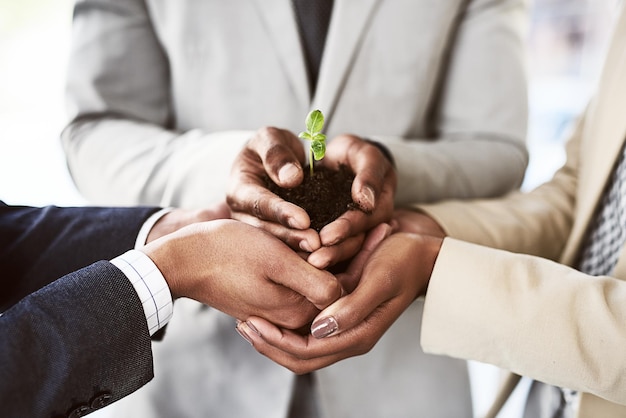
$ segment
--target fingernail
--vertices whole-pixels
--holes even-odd
[[[303,251],[311,253],[313,251],[311,246],[310,245],[306,240],[302,240],[299,244],[300,249],[304,250]]]
[[[292,163],[288,163],[283,166],[279,171],[278,176],[280,182],[284,184],[291,184],[295,180],[298,175],[299,171],[298,167]]]
[[[261,334],[251,321],[246,321],[245,323],[251,331],[253,331],[257,336],[261,336]]]
[[[295,229],[302,230],[307,228],[308,227],[304,225],[295,218],[294,217],[290,217],[289,219],[288,217],[288,223],[289,227]]]
[[[375,206],[375,199],[374,192],[371,187],[367,186],[365,187],[364,187],[362,191],[362,195],[367,205],[367,209],[373,209]]]
[[[311,334],[316,338],[320,339],[329,336],[334,333],[338,330],[338,325],[334,317],[330,316],[322,319],[312,324],[311,329]]]
[[[242,338],[243,338],[251,345],[253,345],[252,342],[251,338],[249,337],[243,329],[240,329],[241,322],[236,328],[236,330]]]

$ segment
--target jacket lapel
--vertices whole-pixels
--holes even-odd
[[[626,134],[626,79],[623,75],[626,71],[626,46],[624,40],[626,36],[626,14],[622,14],[617,26],[601,78],[595,101],[591,105],[587,113],[586,125],[582,134],[580,165],[578,176],[579,185],[577,198],[578,206],[576,221],[563,260],[568,263],[573,262],[575,258],[582,240],[606,185],[613,171],[614,165],[621,152]]]
[[[338,97],[341,92],[346,78],[354,62],[354,59],[362,41],[363,35],[380,0],[335,0],[322,60],[316,94],[311,107],[322,110],[327,116],[327,127],[330,122]]]
[[[310,102],[310,93],[308,83],[305,60],[300,42],[299,33],[293,9],[290,0],[250,0],[255,3],[272,41],[273,47],[292,86],[299,102],[303,103],[306,108]]]

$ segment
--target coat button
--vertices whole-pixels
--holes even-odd
[[[79,418],[84,416],[92,412],[92,408],[90,406],[86,405],[80,405],[69,412],[68,417],[69,418]]]
[[[93,397],[90,403],[91,408],[95,409],[99,409],[104,407],[110,404],[112,400],[112,395],[108,392],[101,392],[103,393],[99,393]]]

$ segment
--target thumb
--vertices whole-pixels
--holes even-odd
[[[371,255],[380,243],[390,235],[393,231],[392,226],[385,223],[381,223],[375,227],[368,233],[360,251],[353,259],[350,263],[346,271],[337,275],[337,278],[341,283],[344,289],[349,293],[355,289],[362,275],[365,266]]]
[[[288,131],[279,129],[266,131],[261,135],[264,140],[254,144],[256,150],[262,161],[265,171],[275,183],[281,187],[291,188],[296,186],[302,182],[304,175],[301,163],[304,159],[304,150],[301,142],[294,134]]]
[[[322,338],[341,333],[351,329],[362,323],[367,318],[386,300],[386,296],[381,294],[376,285],[368,285],[362,281],[352,293],[339,299],[325,309],[321,311],[313,321],[311,327],[311,334],[316,338]]]

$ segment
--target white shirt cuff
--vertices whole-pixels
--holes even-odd
[[[148,236],[151,230],[158,220],[166,214],[172,211],[174,208],[165,208],[158,211],[153,214],[145,221],[140,230],[137,236],[134,248],[136,249],[140,249],[145,246]]]
[[[123,272],[130,281],[138,295],[143,307],[150,335],[152,335],[168,323],[171,318],[173,313],[173,303],[171,293],[166,281],[158,268],[150,258],[142,252],[137,250],[130,250],[110,261]]]

